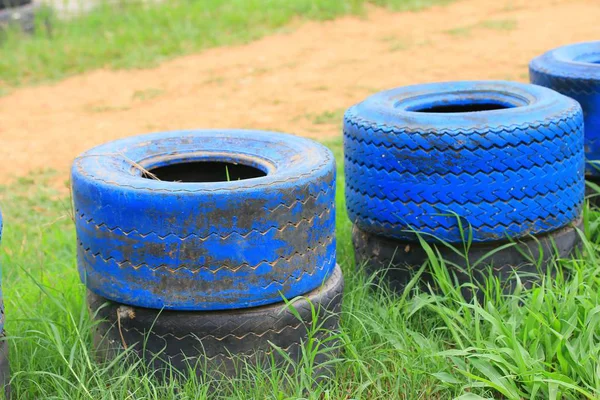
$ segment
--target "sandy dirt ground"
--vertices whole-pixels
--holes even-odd
[[[289,30],[246,45],[215,49],[169,61],[153,69],[120,71],[98,70],[50,85],[20,89],[0,99],[0,184],[36,170],[53,169],[59,171],[57,182],[67,180],[70,163],[77,154],[97,144],[126,136],[154,131],[199,128],[252,128],[278,130],[321,139],[340,136],[340,122],[344,109],[374,92],[397,86],[436,81],[482,79],[528,80],[527,64],[531,58],[560,44],[600,39],[600,0],[460,0],[447,6],[430,8],[419,12],[396,13],[372,8],[365,18],[349,17],[322,23],[304,23]]]

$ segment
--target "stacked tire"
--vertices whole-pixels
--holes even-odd
[[[451,275],[458,284],[471,283],[483,284],[491,274],[505,283],[506,290],[512,290],[515,280],[510,279],[516,270],[524,282],[531,283],[554,257],[566,257],[578,247],[584,189],[583,117],[581,108],[575,101],[548,89],[532,85],[498,81],[454,82],[410,86],[377,93],[349,109],[344,116],[344,143],[347,211],[353,224],[353,240],[357,263],[400,291],[429,258],[425,247],[433,247],[452,270]],[[434,281],[429,270],[424,269],[424,281]],[[471,289],[462,292],[471,296]]]
[[[532,60],[529,67],[531,83],[547,87],[578,101],[582,107],[584,114],[585,136],[585,155],[587,159],[586,178],[590,183],[587,193],[591,203],[595,205],[600,204],[600,41],[594,42],[572,44],[551,50]]]
[[[123,139],[94,148],[76,159],[71,171],[78,243],[78,263],[81,279],[88,287],[88,304],[92,317],[98,321],[93,340],[102,357],[111,358],[124,348],[130,348],[156,371],[169,365],[184,372],[191,366],[199,374],[216,371],[233,375],[240,362],[254,364],[284,360],[283,352],[298,362],[302,354],[302,345],[310,340],[325,349],[332,344],[329,338],[338,329],[343,280],[335,255],[335,161],[330,151],[320,144],[296,136],[258,131],[212,131],[208,130],[159,133]],[[316,361],[329,357],[324,350]],[[283,300],[301,297],[288,303]]]

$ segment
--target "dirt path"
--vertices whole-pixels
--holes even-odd
[[[279,130],[317,138],[339,136],[339,122],[344,109],[373,92],[396,86],[433,81],[463,79],[505,79],[527,81],[527,61],[545,50],[565,43],[600,39],[600,0],[460,0],[446,7],[437,7],[414,13],[392,13],[375,8],[366,18],[346,18],[324,23],[307,23],[292,32],[271,36],[248,45],[217,49],[167,62],[155,69],[124,71],[98,71],[71,78],[54,85],[22,89],[0,99],[0,183],[39,169],[54,168],[60,172],[60,180],[67,178],[69,165],[77,154],[93,146],[112,139],[152,131],[194,128],[242,127]]]

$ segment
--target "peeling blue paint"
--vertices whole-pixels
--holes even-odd
[[[128,138],[97,147],[79,156],[73,164],[72,179],[78,246],[78,261],[81,278],[92,291],[113,301],[142,307],[184,310],[211,310],[250,307],[281,301],[281,296],[292,297],[314,290],[329,276],[335,266],[335,161],[330,151],[322,145],[304,138],[269,132],[233,130],[217,130],[167,132]],[[144,178],[141,170],[169,164],[201,160],[240,163],[264,170],[267,176],[237,181],[185,183],[160,181]]]

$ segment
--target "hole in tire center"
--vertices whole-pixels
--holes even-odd
[[[488,102],[484,102],[480,103],[449,104],[441,104],[410,110],[414,112],[433,113],[464,113],[488,111],[504,109],[513,108],[513,106],[504,104]]]
[[[162,181],[194,183],[207,182],[220,182],[244,180],[266,176],[267,173],[258,168],[243,164],[217,161],[196,161],[192,162],[186,162],[167,165],[151,168],[142,174],[143,178],[152,179],[157,178]]]

